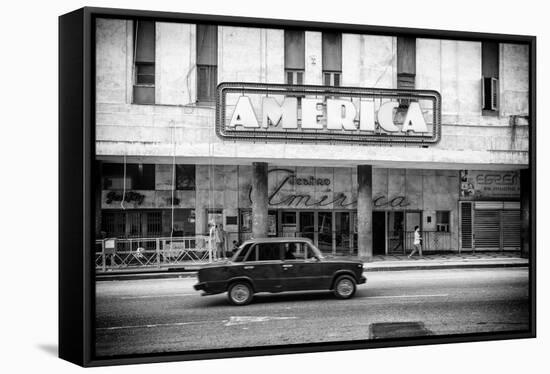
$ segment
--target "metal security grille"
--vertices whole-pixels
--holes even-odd
[[[476,250],[497,250],[501,248],[500,243],[501,243],[500,220],[500,211],[496,210],[475,210],[475,223],[474,227],[475,245]]]
[[[104,212],[102,219],[102,230],[107,237],[121,237],[125,236],[125,231],[126,221],[124,213],[112,212]]]
[[[520,233],[521,223],[520,210],[504,210],[501,212],[502,226],[502,234],[503,248],[512,250],[519,250],[521,245],[521,240]]]
[[[142,216],[141,212],[130,212],[127,214],[128,232],[128,236],[131,237],[141,237],[142,235]]]
[[[147,215],[147,236],[152,236],[161,235],[162,233],[162,212],[158,211],[160,212],[148,212]]]
[[[461,237],[462,249],[472,249],[472,203],[466,202],[461,202]]]

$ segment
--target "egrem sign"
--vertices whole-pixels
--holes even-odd
[[[222,83],[218,86],[217,99],[216,134],[223,139],[262,141],[338,143],[368,143],[435,144],[441,139],[441,99],[438,91],[424,90],[402,90],[323,86],[304,86],[254,83]]]

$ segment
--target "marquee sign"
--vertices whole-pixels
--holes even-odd
[[[223,139],[260,141],[349,143],[363,143],[436,144],[441,138],[441,99],[438,91],[420,90],[399,90],[347,87],[291,85],[248,83],[221,83],[218,87],[217,97],[216,134]]]

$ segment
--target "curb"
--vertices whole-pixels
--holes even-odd
[[[443,264],[433,265],[414,265],[392,266],[382,266],[364,267],[364,272],[402,271],[415,270],[431,270],[454,269],[492,268],[504,268],[529,267],[529,263],[515,263],[492,263],[476,264],[472,263],[464,264],[451,264],[447,265]],[[133,280],[158,279],[185,278],[196,278],[198,271],[192,270],[169,269],[164,271],[146,272],[120,273],[115,273],[97,274],[95,280],[100,281]]]

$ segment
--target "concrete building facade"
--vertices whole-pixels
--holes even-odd
[[[407,251],[412,246],[411,233],[418,224],[425,235],[425,250],[497,250],[520,249],[520,171],[529,166],[529,51],[527,45],[413,38],[345,33],[337,35],[337,52],[326,47],[331,40],[321,32],[304,30],[299,39],[292,39],[290,30],[245,27],[211,26],[177,23],[151,22],[148,26],[132,20],[98,19],[96,33],[96,156],[101,179],[101,194],[97,194],[97,237],[191,235],[206,234],[211,220],[223,225],[233,241],[261,235],[298,235],[310,237],[325,253],[370,257],[379,254]],[[227,141],[215,135],[216,108],[212,86],[224,82],[324,85],[396,89],[435,90],[441,94],[441,140],[435,145],[369,145],[320,143]],[[140,57],[140,40],[144,40],[150,57]],[[288,52],[297,45],[303,50],[294,61]],[[405,44],[410,52],[402,53]]]

